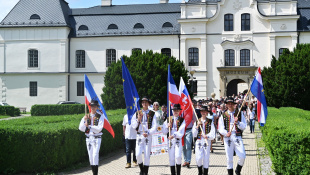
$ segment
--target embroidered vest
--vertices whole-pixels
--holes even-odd
[[[98,126],[99,120],[101,116],[100,114],[96,113],[93,119],[94,121],[93,122],[93,126]],[[88,125],[91,125],[91,118],[89,114],[87,114],[87,121]],[[90,129],[86,128],[85,133],[89,133]]]
[[[176,122],[177,128],[177,132],[179,129],[179,128],[183,122],[184,120],[184,118],[180,117],[179,117]],[[174,123],[174,118],[172,118],[172,123]],[[171,126],[170,131],[172,128]],[[173,116],[172,115],[172,117],[173,117]]]
[[[149,113],[147,115],[147,119],[148,129],[152,128],[152,124],[153,118],[155,114],[155,112],[150,110],[149,109]],[[136,129],[137,132],[139,129],[140,123],[139,123]],[[136,118],[138,115],[138,111],[136,113]],[[139,111],[141,114],[142,112],[142,110]]]
[[[226,131],[230,132],[230,116],[228,112],[228,110],[224,112],[223,118],[224,122],[224,126],[225,130],[228,130]],[[236,135],[237,136],[242,136],[242,130],[239,129],[235,123]],[[234,117],[237,117],[238,111],[236,110],[234,114]],[[241,113],[239,113],[238,120],[239,121],[241,121]]]
[[[211,130],[212,119],[211,121],[211,119],[207,119],[205,123],[204,122],[205,128],[205,132],[204,130],[205,135],[209,134]],[[200,127],[198,129],[197,139],[201,139],[202,131]],[[197,119],[201,122],[201,118]],[[196,126],[198,124],[197,120],[196,122]]]

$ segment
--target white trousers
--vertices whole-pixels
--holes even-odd
[[[233,158],[234,150],[239,159],[238,160],[238,164],[241,166],[243,166],[246,156],[246,155],[243,143],[241,136],[236,136],[234,132],[233,132],[230,137],[224,137],[224,142],[226,154],[227,162],[227,169],[233,169]]]
[[[86,144],[89,157],[90,165],[98,165],[99,163],[99,154],[101,143],[101,138],[96,138],[93,136],[88,137],[90,138],[86,138]]]
[[[183,151],[182,143],[182,139],[178,139],[174,138],[172,139],[171,140],[171,147],[169,147],[169,142],[168,140],[168,145],[169,149],[168,150],[169,156],[169,160],[170,166],[175,166],[176,164],[180,165],[182,162],[182,149]]]
[[[144,151],[144,165],[149,166],[150,162],[150,157],[152,142],[152,136],[150,135],[147,137],[145,137],[141,134],[137,134],[136,145],[136,155],[137,163],[139,164],[143,163],[142,156],[142,151]]]
[[[212,141],[208,140],[208,147],[206,144],[205,140],[203,139],[199,140],[197,140],[195,146],[196,163],[198,167],[202,166],[203,164],[203,168],[208,168],[209,166],[210,149],[211,142]]]

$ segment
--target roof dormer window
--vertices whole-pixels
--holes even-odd
[[[162,27],[163,28],[172,28],[174,26],[169,22],[165,22]]]
[[[134,29],[144,29],[144,27],[141,23],[137,23],[134,25]]]
[[[40,20],[41,19],[39,15],[35,14],[31,15],[30,19],[36,19]]]
[[[87,26],[86,25],[83,25],[79,26],[78,30],[80,31],[81,30],[89,30]]]
[[[118,26],[115,24],[110,24],[108,27],[108,29],[118,29]]]

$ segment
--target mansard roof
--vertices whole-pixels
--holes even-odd
[[[20,0],[15,6],[2,21],[0,24],[0,27],[14,27],[37,26],[69,26],[69,15],[71,14],[71,10],[68,5],[68,3],[64,0]]]

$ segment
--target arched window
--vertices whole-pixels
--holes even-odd
[[[41,19],[39,15],[35,14],[34,14],[30,16],[30,19],[39,19],[40,20]]]
[[[244,49],[240,50],[240,66],[250,66],[250,50],[248,49]]]
[[[87,26],[86,25],[83,25],[79,26],[78,30],[89,30]]]
[[[163,48],[162,50],[161,48],[161,52],[164,56],[165,55],[169,57],[171,57],[171,49],[169,48]]]
[[[38,50],[33,49],[29,49],[31,50],[28,50],[28,67],[31,68],[37,68],[38,66]]]
[[[189,48],[188,53],[188,58],[189,66],[199,66],[199,49],[194,47],[193,48]]]
[[[85,51],[83,50],[77,50],[76,53],[76,68],[85,68]]]
[[[110,24],[108,27],[108,29],[118,29],[118,26],[115,24]]]
[[[137,23],[134,25],[134,29],[144,29],[144,27],[141,23]]]
[[[107,49],[106,52],[106,67],[108,67],[114,62],[116,62],[116,50],[114,49]]]
[[[227,31],[233,31],[233,15],[231,14],[225,14],[224,17],[224,30]]]
[[[235,51],[231,49],[227,49],[229,50],[225,50],[225,66],[235,66]]]
[[[169,22],[165,22],[162,27],[163,28],[172,28],[174,26]]]
[[[250,29],[250,14],[246,13],[245,13],[241,15],[241,31],[249,31]]]

